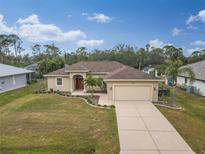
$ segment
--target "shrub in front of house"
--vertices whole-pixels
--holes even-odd
[[[112,108],[115,108],[115,106],[113,105],[109,106]]]
[[[161,83],[159,85],[158,95],[159,97],[166,96],[170,96],[170,86],[169,86],[165,84]]]
[[[56,93],[60,95],[64,94],[60,91],[58,90],[57,90]]]

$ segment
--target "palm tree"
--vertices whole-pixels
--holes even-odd
[[[147,57],[147,54],[144,48],[140,48],[138,51],[139,63],[139,70],[141,70],[141,67],[144,66],[145,61]]]
[[[170,77],[171,77],[174,83],[173,86],[172,106],[176,106],[176,91],[177,79],[177,75],[182,74],[186,74],[190,79],[190,83],[192,84],[194,80],[195,76],[195,75],[191,68],[190,67],[186,67],[180,68],[183,64],[184,63],[180,60],[179,60],[171,61],[173,60],[168,60],[167,62],[168,66],[165,71],[165,74]]]

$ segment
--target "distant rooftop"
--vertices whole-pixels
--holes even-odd
[[[196,63],[190,64],[180,67],[181,70],[181,68],[190,67],[191,68],[195,75],[195,79],[201,80],[205,81],[205,60],[197,62]],[[186,74],[179,74],[182,76],[188,77],[188,75]]]
[[[13,75],[22,74],[32,73],[34,71],[27,70],[22,68],[16,67],[9,65],[1,64],[0,62],[0,77],[9,76]]]
[[[31,64],[25,67],[23,68],[27,70],[36,71],[38,68],[38,64],[36,63],[32,64]]]

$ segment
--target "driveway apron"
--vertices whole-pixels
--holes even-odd
[[[118,127],[120,144],[120,150],[121,148],[120,154],[195,154],[189,146],[178,133],[175,129],[170,123],[163,115],[151,102],[141,101],[115,101],[116,107],[116,111]]]

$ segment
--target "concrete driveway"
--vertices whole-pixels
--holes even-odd
[[[169,122],[153,104],[149,102],[137,101],[115,101],[116,106],[116,110],[118,126],[120,145],[121,150],[120,154],[195,154],[188,145]]]

